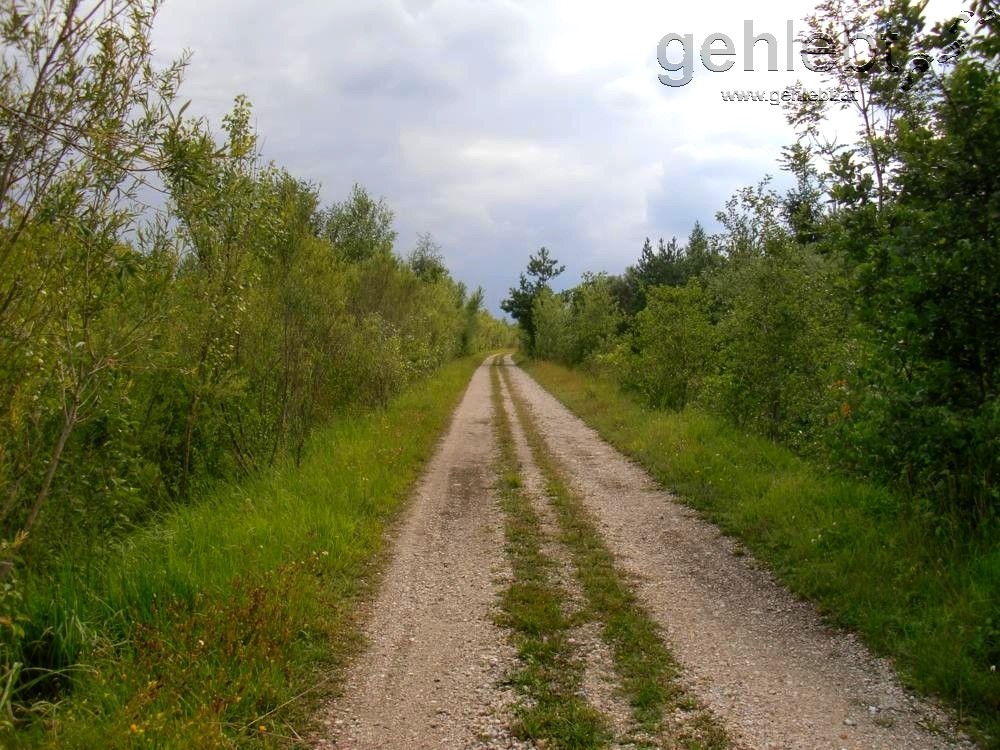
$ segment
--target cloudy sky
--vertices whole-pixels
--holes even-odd
[[[297,176],[321,184],[324,203],[342,199],[356,181],[387,200],[395,212],[401,253],[412,248],[418,232],[432,232],[455,275],[471,286],[482,285],[494,311],[533,251],[545,244],[567,268],[563,283],[573,283],[584,270],[619,272],[637,257],[645,236],[686,237],[696,218],[711,228],[715,212],[735,189],[776,172],[781,147],[795,139],[777,105],[722,102],[722,89],[779,90],[810,74],[796,57],[795,71],[768,72],[765,44],[758,45],[754,72],[743,72],[744,19],[777,38],[783,69],[787,19],[800,31],[812,0],[752,6],[740,2],[678,3],[667,0],[619,0],[615,3],[557,0],[167,0],[160,14],[154,37],[158,56],[167,60],[187,49],[193,54],[181,97],[192,101],[190,110],[218,124],[239,92],[250,97],[266,154]],[[657,41],[670,32],[691,35],[698,47],[709,33],[726,33],[735,41],[737,65],[727,72],[706,71],[696,54],[689,85],[671,88],[658,82]]]

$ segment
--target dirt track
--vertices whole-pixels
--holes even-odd
[[[478,368],[445,436],[417,488],[410,507],[393,542],[395,550],[366,632],[370,647],[350,671],[342,700],[330,708],[325,722],[331,733],[317,747],[358,748],[459,748],[481,745],[480,738],[503,734],[512,696],[498,686],[513,656],[501,630],[492,622],[495,597],[507,572],[502,543],[502,522],[491,491],[494,447],[488,368]]]
[[[734,556],[731,542],[653,483],[646,473],[614,450],[518,368],[506,363],[517,395],[525,400],[546,442],[633,583],[640,601],[660,626],[666,642],[684,668],[684,685],[712,711],[737,747],[758,749],[876,748],[889,750],[973,747],[924,727],[948,725],[947,716],[901,689],[888,664],[873,658],[855,637],[828,629],[810,605],[798,601],[746,556]],[[394,542],[395,551],[368,626],[369,649],[351,669],[342,700],[328,709],[329,738],[318,747],[359,748],[401,748],[523,747],[507,735],[516,695],[502,685],[515,657],[503,631],[493,623],[497,597],[509,573],[504,555],[502,517],[492,491],[494,450],[488,363],[478,369],[449,429],[418,488]],[[519,450],[525,475],[533,478],[530,454]]]

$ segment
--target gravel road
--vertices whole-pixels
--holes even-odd
[[[828,628],[812,606],[797,599],[710,524],[655,485],[643,470],[615,450],[507,359],[516,392],[526,401],[546,442],[580,496],[684,670],[684,684],[720,720],[736,747],[757,750],[917,750],[972,749],[971,743],[950,733],[947,714],[902,689],[889,664],[872,656],[856,637]],[[510,574],[503,547],[503,518],[492,489],[495,454],[488,360],[477,371],[391,542],[394,552],[367,626],[368,647],[349,671],[342,697],[324,712],[328,736],[315,744],[320,748],[528,748],[506,734],[516,696],[502,684],[516,657],[494,620],[498,596]],[[529,489],[537,490],[538,478],[527,476]],[[522,435],[517,435],[519,454],[526,454]],[[606,661],[597,644],[592,659]]]

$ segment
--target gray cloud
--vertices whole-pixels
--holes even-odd
[[[776,74],[734,75],[698,71],[688,88],[667,88],[657,82],[656,42],[667,31],[707,33],[709,18],[639,0],[617,4],[612,13],[605,4],[500,0],[381,0],[338,2],[303,0],[278,5],[260,0],[219,0],[210,4],[173,0],[162,11],[155,39],[164,60],[188,46],[194,54],[182,95],[193,100],[192,109],[218,123],[238,92],[251,98],[266,153],[298,176],[322,183],[324,201],[339,200],[355,181],[387,199],[396,211],[401,251],[408,250],[420,230],[434,233],[456,275],[472,287],[481,283],[494,310],[523,268],[528,255],[544,243],[568,266],[567,283],[586,270],[621,270],[636,258],[644,236],[685,236],[696,218],[710,226],[714,213],[734,190],[775,170],[780,146],[792,139],[777,107],[720,103],[719,88],[782,87],[789,82]],[[734,2],[724,13],[737,25],[747,11]],[[799,18],[810,6],[801,1],[794,16]]]

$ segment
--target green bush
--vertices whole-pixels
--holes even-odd
[[[620,366],[619,377],[625,385],[639,393],[646,402],[658,408],[678,410],[699,396],[714,365],[716,332],[710,320],[701,285],[693,281],[682,287],[652,287],[647,292],[647,305],[637,316],[634,333],[629,339],[629,354]]]

